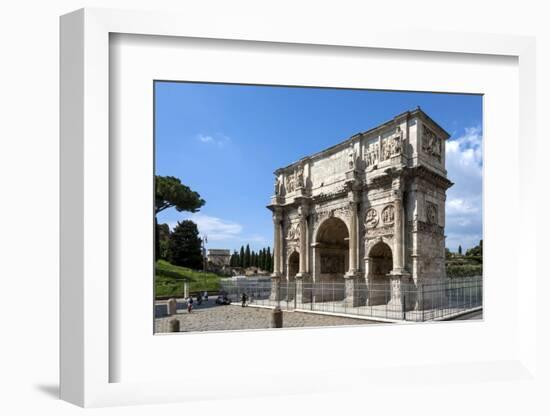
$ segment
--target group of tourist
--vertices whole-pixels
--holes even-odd
[[[205,291],[202,294],[199,292],[196,297],[197,299],[197,305],[201,306],[203,299],[208,302],[208,293],[209,292]],[[193,297],[191,295],[186,299],[187,305],[187,309],[188,313],[191,313],[192,309],[193,309],[194,301]]]
[[[231,302],[226,293],[220,293],[216,300],[216,304],[225,305],[229,305]],[[199,307],[201,305],[203,300],[208,301],[208,292],[206,291],[202,293],[199,292],[196,297],[196,303]],[[187,304],[187,308],[188,314],[192,312],[195,302],[191,294],[186,300]],[[242,308],[246,306],[249,299],[247,294],[244,291],[241,296],[241,302]]]

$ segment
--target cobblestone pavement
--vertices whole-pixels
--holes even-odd
[[[155,332],[168,332],[169,328],[168,322],[175,317],[180,321],[180,331],[184,332],[193,331],[206,331],[256,329],[270,328],[272,309],[249,307],[244,308],[239,305],[227,305],[225,306],[215,306],[195,309],[190,314],[183,310],[179,310],[175,316],[159,318],[155,319]],[[283,312],[283,327],[306,327],[352,325],[362,325],[380,323],[361,319],[294,312]]]

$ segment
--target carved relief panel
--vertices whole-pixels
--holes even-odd
[[[298,222],[294,224],[291,224],[288,228],[286,239],[290,241],[296,241],[300,239],[300,236],[301,230]]]
[[[395,133],[390,136],[383,139],[382,142],[382,152],[381,159],[385,160],[390,158],[401,154],[402,148],[403,134],[400,128],[401,127],[397,127]]]
[[[350,208],[347,204],[346,206],[335,208],[328,208],[314,207],[312,214],[313,220],[317,223],[323,222],[322,221],[327,218],[334,217],[345,219],[348,219],[351,214]]]
[[[296,181],[294,173],[293,173],[286,175],[286,191],[289,193],[293,193],[296,188]]]
[[[427,154],[441,162],[442,144],[442,140],[431,130],[424,125],[422,137],[422,150]]]
[[[296,189],[301,188],[305,186],[304,177],[304,167],[300,164],[293,172],[286,174],[285,179],[285,189],[287,193],[293,193]],[[278,186],[279,186],[276,181],[276,190]]]
[[[367,168],[375,166],[379,162],[380,154],[379,147],[379,143],[377,142],[373,142],[375,143],[371,143],[365,148],[364,159],[365,159]]]
[[[393,203],[385,207],[382,212],[382,220],[385,225],[388,225],[393,224],[395,215]]]

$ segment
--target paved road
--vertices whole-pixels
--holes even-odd
[[[462,315],[456,318],[450,319],[453,320],[479,320],[483,319],[483,311],[481,310],[473,312],[463,315]]]
[[[178,312],[175,316],[180,322],[180,328],[181,332],[196,331],[212,331],[227,330],[260,329],[270,328],[272,309],[248,307],[243,308],[239,305],[230,305],[220,306],[214,304],[214,300],[210,299],[208,303],[194,309],[190,315],[184,308],[180,310],[178,304]],[[364,325],[373,324],[377,322],[360,319],[295,312],[283,312],[283,327],[308,327],[354,325]],[[155,332],[168,332],[168,322],[175,317],[162,317],[155,319]]]

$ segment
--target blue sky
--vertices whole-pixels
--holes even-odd
[[[180,213],[172,209],[159,213],[159,223],[168,223],[171,227],[179,220],[188,218],[198,223],[200,233],[208,235],[208,247],[236,249],[248,243],[255,250],[272,244],[272,214],[265,208],[273,192],[274,170],[346,139],[356,133],[370,129],[402,112],[420,107],[452,135],[446,147],[448,178],[456,184],[447,192],[446,221],[447,247],[456,252],[459,244],[465,249],[476,245],[482,236],[482,96],[474,95],[308,88],[156,82],[155,94],[156,106],[156,175],[177,176],[206,200],[206,205],[196,214]]]

